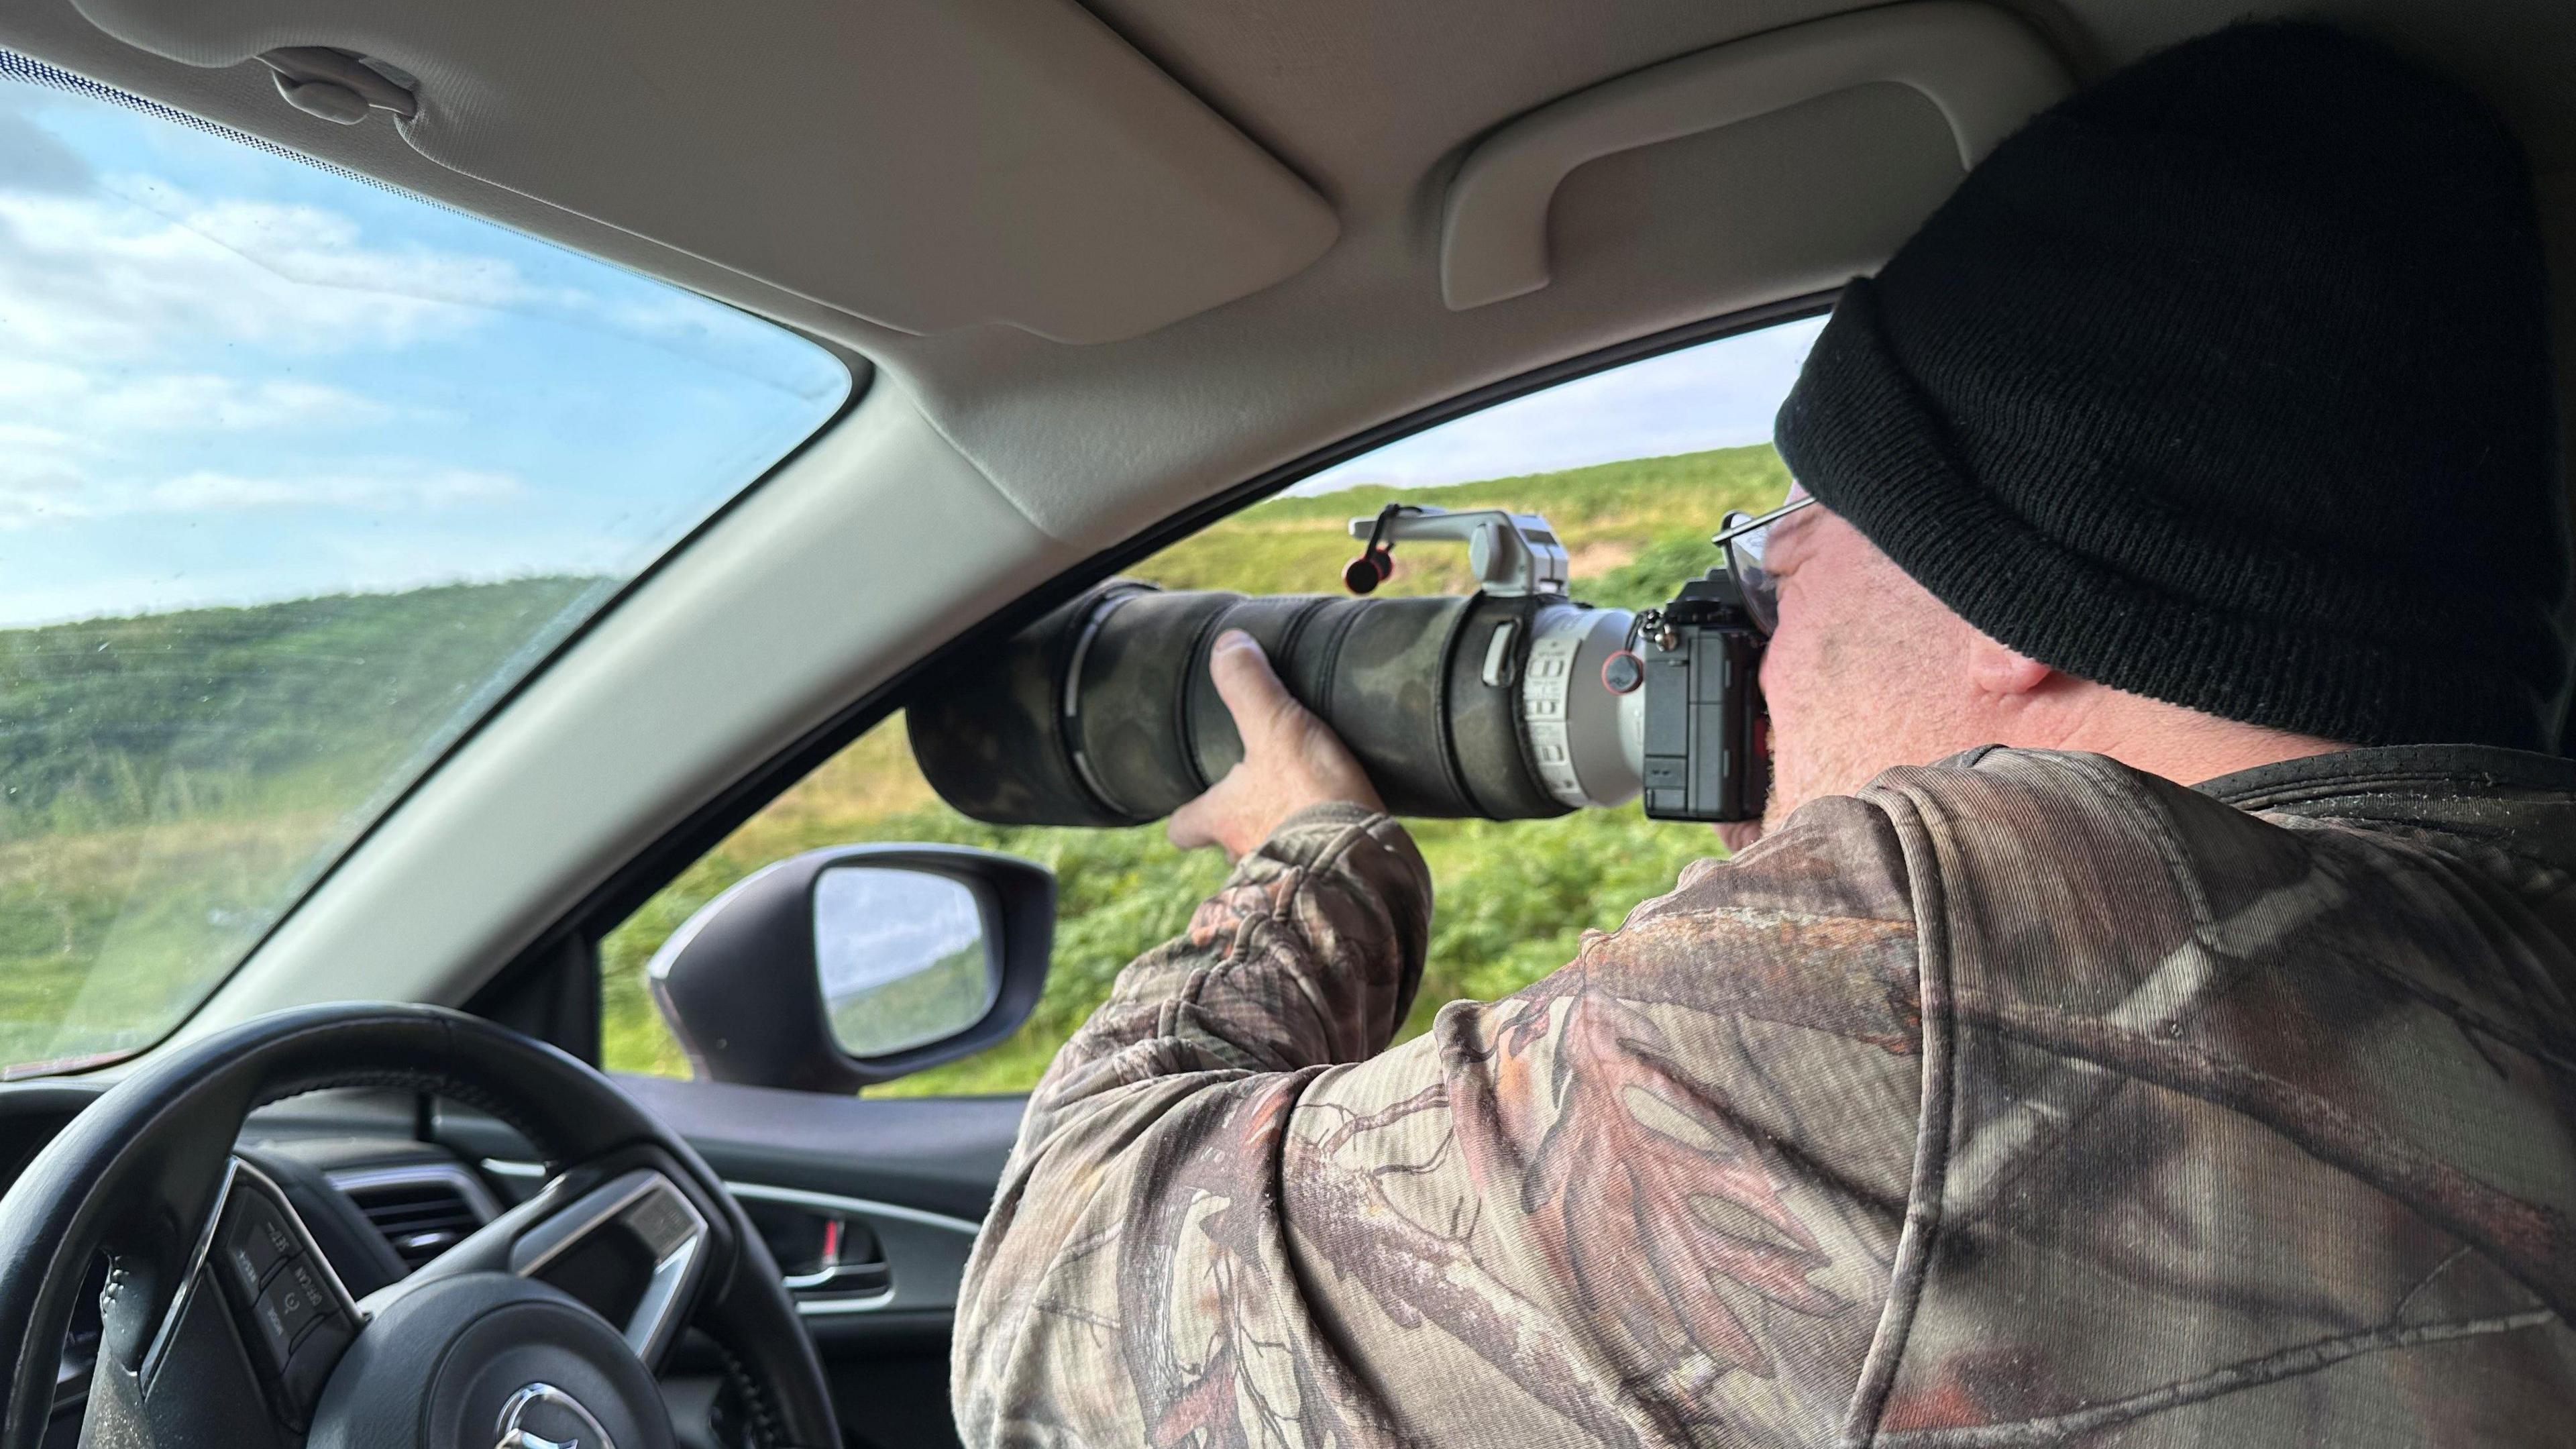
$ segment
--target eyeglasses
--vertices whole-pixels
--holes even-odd
[[[1799,494],[1782,506],[1757,516],[1738,511],[1729,512],[1710,542],[1724,550],[1728,571],[1739,587],[1747,613],[1756,629],[1767,638],[1777,626],[1778,592],[1776,579],[1763,566],[1770,527],[1782,518],[1819,501],[1811,495]]]

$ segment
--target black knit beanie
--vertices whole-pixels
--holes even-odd
[[[2561,621],[2570,572],[2536,214],[2524,157],[2514,137],[2473,97],[2374,43],[2310,23],[2266,23],[2226,29],[2152,56],[2044,113],[1995,151],[1873,280],[1851,282],[1777,418],[1777,446],[1797,479],[1956,612],[1995,640],[2065,673],[2223,717],[2356,744],[2460,742],[2552,749],[2570,661]]]

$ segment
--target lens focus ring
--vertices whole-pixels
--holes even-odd
[[[1531,765],[1545,788],[1558,802],[1575,809],[1620,804],[1637,793],[1638,781],[1628,735],[1643,728],[1635,697],[1614,694],[1601,683],[1601,665],[1623,646],[1630,615],[1623,610],[1587,609],[1568,604],[1546,608],[1539,613],[1520,685],[1520,706]]]

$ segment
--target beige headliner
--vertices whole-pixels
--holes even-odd
[[[194,1032],[294,1001],[353,995],[455,1001],[625,857],[850,699],[1019,591],[1195,501],[1334,441],[1485,384],[1652,332],[1828,287],[1876,263],[1957,180],[1959,159],[1939,115],[1918,93],[1877,85],[1581,167],[1557,195],[1551,222],[1554,282],[1536,293],[1460,312],[1442,304],[1439,226],[1446,184],[1471,144],[1503,122],[1589,85],[1721,42],[1855,7],[1818,0],[1094,0],[1091,11],[1320,193],[1337,213],[1339,236],[1317,261],[1279,284],[1125,341],[1070,346],[997,324],[908,336],[746,279],[701,237],[694,256],[445,170],[411,150],[382,118],[341,129],[286,108],[260,66],[196,70],[107,39],[63,0],[19,0],[0,15],[0,44],[779,319],[873,359],[884,377],[847,419],[628,601],[410,799],[191,1024]],[[2521,130],[2535,158],[2562,276],[2576,212],[2576,15],[2559,0],[2343,0],[2301,7],[2376,32],[2482,89]],[[2246,12],[2242,0],[2013,0],[2009,4],[2082,76]]]

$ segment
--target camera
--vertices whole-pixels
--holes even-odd
[[[1221,632],[1240,627],[1260,643],[1290,691],[1349,745],[1394,813],[1426,817],[1537,818],[1642,798],[1647,816],[1718,823],[1759,817],[1768,791],[1767,729],[1757,674],[1764,642],[1723,566],[1683,585],[1670,602],[1638,614],[1570,599],[1568,553],[1544,517],[1496,510],[1447,510],[1396,503],[1350,524],[1365,546],[1344,572],[1345,595],[1248,595],[1219,591],[1173,591],[1113,578],[1052,611],[999,645],[952,662],[908,705],[909,740],[928,782],[958,811],[991,824],[1134,825],[1166,815],[1222,778],[1242,757],[1242,743],[1208,673],[1208,653]],[[1470,594],[1375,598],[1398,543],[1464,542],[1478,587]]]

